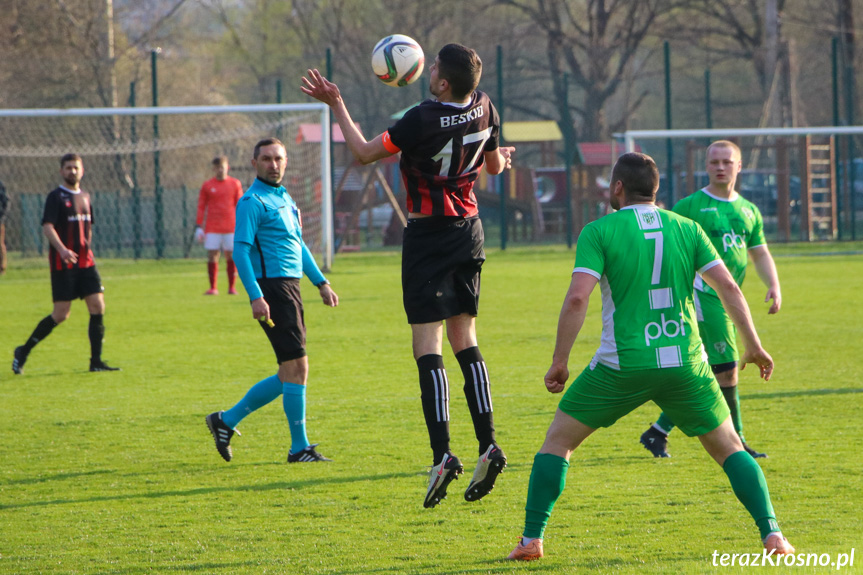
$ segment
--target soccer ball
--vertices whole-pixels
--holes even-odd
[[[421,76],[424,65],[424,52],[418,43],[410,37],[399,34],[394,34],[381,39],[375,46],[372,52],[372,68],[377,77],[385,84],[396,87],[402,87],[412,83]]]

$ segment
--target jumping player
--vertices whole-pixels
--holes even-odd
[[[412,333],[413,353],[419,372],[421,402],[433,453],[432,468],[423,507],[435,507],[446,495],[448,484],[464,471],[460,460],[450,452],[449,417],[449,385],[442,355],[443,324],[446,323],[447,337],[465,378],[464,389],[479,446],[479,460],[464,498],[469,501],[479,500],[493,488],[496,477],[506,465],[506,457],[496,441],[488,371],[477,343],[475,322],[478,311],[481,267],[484,261],[483,232],[473,188],[481,168],[494,175],[511,166],[512,147],[499,147],[500,118],[487,95],[477,89],[483,66],[475,51],[459,44],[448,44],[441,49],[430,68],[430,93],[435,97],[414,107],[386,131],[368,142],[352,120],[337,86],[315,70],[309,71],[301,91],[330,106],[354,157],[364,165],[401,152],[400,169],[407,193],[408,223],[403,236],[402,269],[403,302]]]
[[[764,302],[773,300],[767,314],[775,314],[780,310],[782,299],[777,271],[763,234],[763,220],[758,208],[735,191],[735,182],[741,167],[741,151],[737,145],[727,140],[713,142],[707,149],[708,186],[681,200],[674,206],[673,211],[697,222],[702,226],[738,285],[742,285],[746,274],[748,255],[752,257],[758,276],[768,288]],[[738,355],[735,327],[716,293],[700,276],[696,276],[694,298],[700,335],[705,347],[709,363],[729,407],[734,427],[746,451],[754,458],[768,457],[765,453],[754,450],[745,442],[738,392]],[[673,420],[663,412],[656,422],[641,435],[640,442],[656,457],[670,457],[667,450],[667,436],[674,426]]]
[[[228,157],[218,156],[212,160],[214,177],[206,181],[200,188],[196,224],[196,239],[204,244],[207,251],[210,287],[204,295],[218,295],[217,281],[220,250],[224,252],[227,266],[228,286],[228,294],[236,296],[236,269],[232,256],[234,239],[236,206],[243,194],[242,186],[239,180],[228,175],[229,168]]]

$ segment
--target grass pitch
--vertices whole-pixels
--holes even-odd
[[[502,573],[743,573],[750,569],[713,567],[711,554],[760,552],[757,529],[730,489],[726,477],[694,440],[675,432],[670,439],[671,460],[654,460],[638,443],[639,435],[660,411],[650,403],[589,439],[574,455],[567,486],[546,533],[546,559],[529,565],[503,562],[521,531],[529,471],[560,396],[547,394],[541,381],[550,361],[558,313],[570,276],[574,253],[555,247],[491,250],[484,272],[479,338],[491,375],[498,438],[510,461],[492,494],[473,504],[462,499],[478,455],[457,364],[450,351],[443,352],[451,383],[452,448],[467,468],[439,508],[423,510],[427,466],[431,464],[409,336],[401,305],[398,253],[340,255],[329,277],[342,302],[336,310],[322,306],[315,289],[303,281],[311,371],[308,392],[308,436],[334,464],[287,465],[288,431],[279,400],[242,421],[230,465],[220,460],[203,420],[207,413],[232,406],[253,383],[276,372],[276,360],[243,295],[207,297],[205,262],[100,260],[107,300],[105,359],[123,372],[88,373],[87,307],[75,302],[71,318],[33,351],[21,377],[10,372],[12,353],[51,308],[47,264],[42,260],[15,260],[0,282],[0,438],[0,573],[136,574],[141,573],[453,574]],[[762,339],[778,364],[772,382],[760,382],[754,369],[742,371],[741,392],[747,440],[771,456],[762,462],[782,527],[799,552],[838,555],[856,549],[855,565],[842,572],[863,572],[861,444],[863,305],[861,255],[814,255],[812,246],[774,246],[785,298],[780,314],[767,317],[763,288],[753,270],[745,288]],[[569,365],[576,376],[599,343],[600,303],[596,296]],[[814,252],[861,250],[859,244],[818,245]],[[802,573],[836,571],[812,567],[790,571]]]

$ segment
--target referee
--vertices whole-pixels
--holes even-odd
[[[287,166],[286,148],[277,138],[267,138],[256,144],[252,161],[258,176],[237,204],[234,258],[239,276],[250,298],[253,317],[259,321],[273,348],[279,365],[278,373],[255,384],[234,407],[207,415],[206,422],[213,436],[218,453],[227,461],[232,460],[231,437],[237,432],[236,427],[243,418],[281,396],[291,435],[291,445],[287,459],[289,463],[331,461],[315,450],[317,444],[310,444],[307,437],[305,421],[308,362],[305,347],[305,325],[299,282],[304,274],[318,287],[323,303],[333,308],[338,305],[338,297],[318,267],[302,236],[302,221],[298,206],[281,183]]]

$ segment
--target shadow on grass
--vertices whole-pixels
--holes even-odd
[[[167,497],[194,496],[230,492],[263,492],[267,491],[301,489],[307,487],[328,484],[350,483],[365,481],[375,481],[400,478],[414,477],[416,473],[406,472],[377,475],[325,478],[316,477],[308,480],[279,482],[261,485],[229,487],[205,487],[194,489],[146,493],[126,494],[75,499],[64,499],[6,504],[0,504],[0,511],[4,510],[59,505],[87,503],[105,501],[118,501],[138,499],[149,499]]]
[[[858,394],[863,393],[863,388],[835,388],[833,389],[823,389],[779,392],[755,394],[741,394],[739,398],[748,400],[759,400],[780,398],[799,397],[844,394]]]
[[[226,570],[237,569],[249,569],[251,573],[262,568],[259,562],[252,561],[244,561],[246,562],[223,563],[210,563],[192,564],[172,565],[158,564],[158,572],[162,573],[169,572],[192,572],[219,573]],[[106,572],[109,574],[120,574],[124,575],[138,573],[153,573],[154,565],[148,565],[135,568],[123,567],[122,569]]]
[[[115,473],[115,470],[93,470],[95,471],[62,473],[51,475],[41,476],[33,478],[18,479],[0,482],[0,485],[28,485],[42,483],[52,481],[60,481],[64,480],[90,476],[109,474]]]

